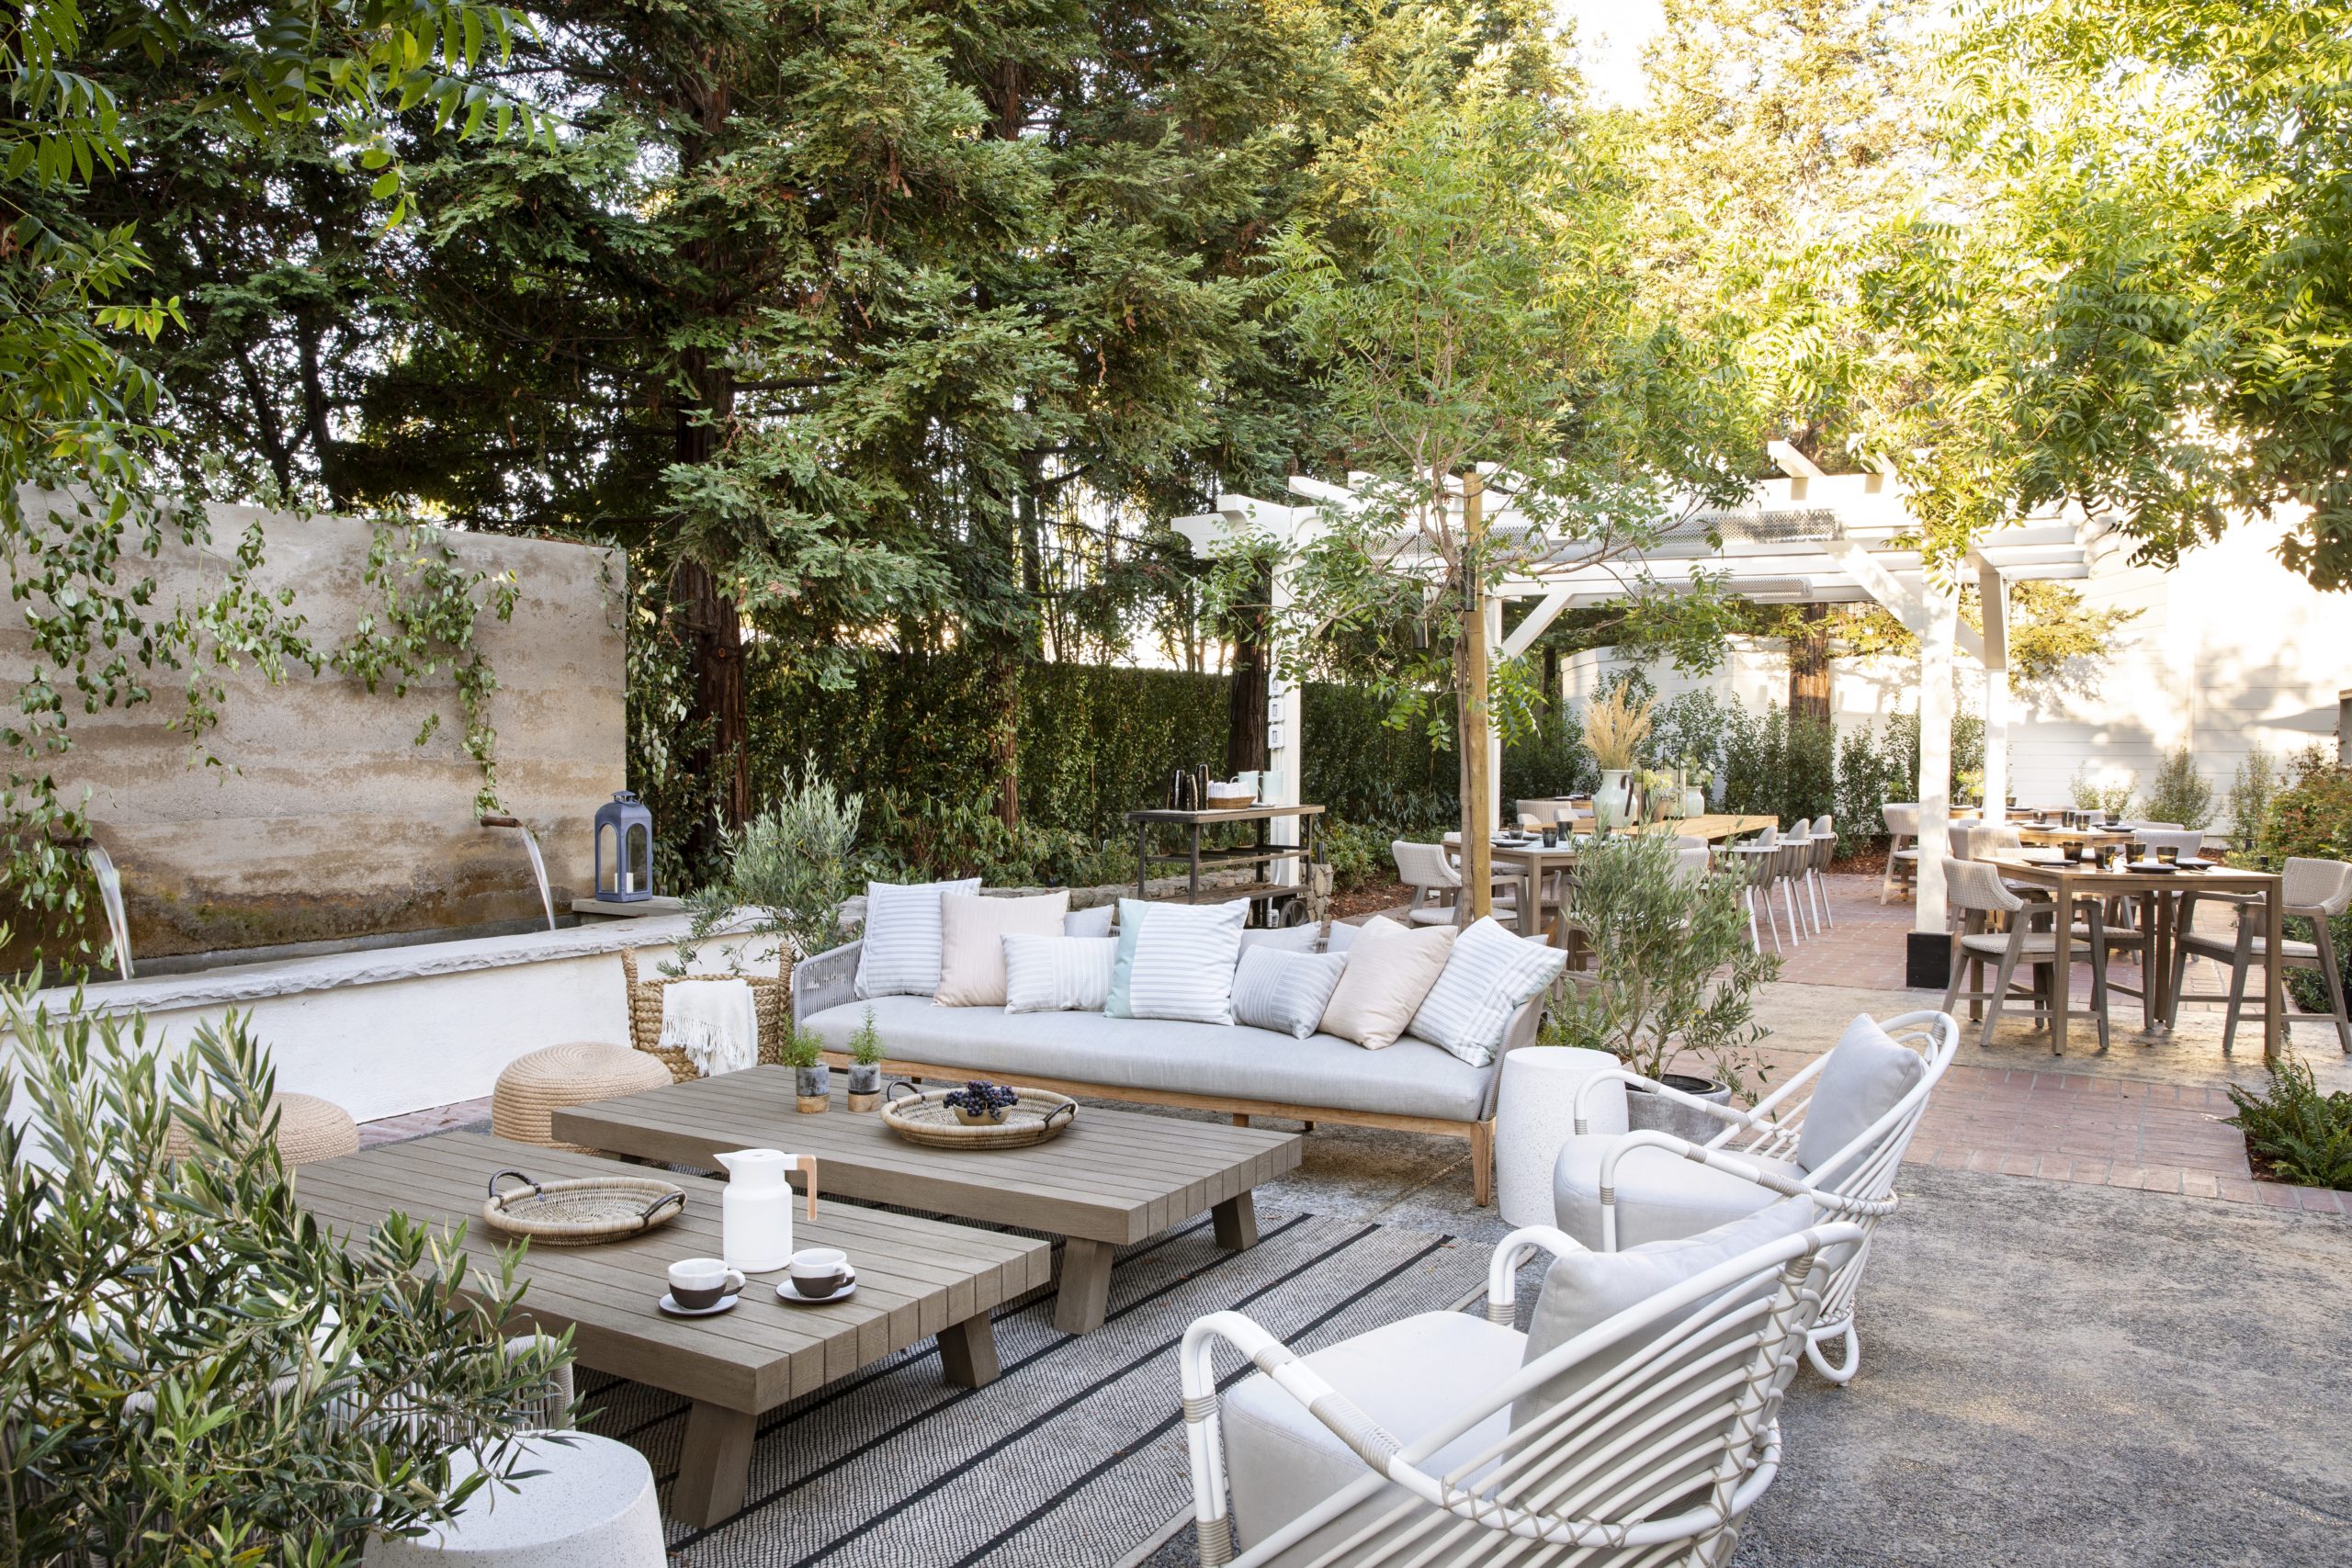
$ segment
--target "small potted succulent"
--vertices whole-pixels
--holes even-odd
[[[797,1110],[803,1113],[821,1113],[830,1108],[830,1066],[822,1060],[822,1040],[806,1028],[796,1028],[784,1050],[785,1060],[796,1072]]]
[[[881,1097],[880,1075],[884,1048],[876,1026],[874,1010],[866,1008],[863,1021],[847,1044],[853,1060],[847,1070],[847,1108],[854,1112],[869,1112],[877,1110]]]
[[[959,1122],[967,1126],[1001,1124],[1009,1109],[1018,1102],[1018,1093],[1009,1087],[977,1079],[968,1081],[963,1089],[952,1091],[944,1097],[944,1102],[956,1115]]]

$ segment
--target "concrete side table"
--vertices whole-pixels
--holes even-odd
[[[1513,1228],[1555,1224],[1554,1168],[1561,1147],[1574,1133],[1574,1100],[1578,1089],[1593,1073],[1619,1066],[1618,1058],[1607,1053],[1572,1047],[1538,1045],[1514,1049],[1505,1055],[1498,1094],[1496,1161],[1497,1194],[1501,1218]],[[1623,1134],[1627,1128],[1623,1087],[1614,1086],[1594,1096],[1589,1131],[1597,1134]]]
[[[552,1436],[525,1438],[519,1469],[543,1472],[509,1487],[493,1483],[478,1490],[447,1522],[409,1540],[371,1535],[363,1556],[364,1568],[665,1568],[666,1555],[653,1475],[643,1455],[622,1442],[569,1431],[559,1443]],[[467,1460],[454,1456],[453,1470]]]

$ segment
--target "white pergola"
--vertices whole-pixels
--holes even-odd
[[[2083,579],[2113,542],[2101,523],[2071,511],[2028,517],[1978,541],[1950,577],[1927,572],[1919,551],[1898,543],[1919,534],[1899,479],[1883,472],[1830,476],[1784,442],[1770,447],[1783,476],[1758,483],[1743,507],[1690,511],[1636,552],[1617,545],[1577,543],[1522,549],[1523,568],[1498,585],[1487,604],[1488,643],[1498,660],[1518,657],[1566,610],[1600,605],[1638,593],[1689,592],[1700,573],[1752,601],[1780,604],[1872,602],[1887,609],[1917,637],[1920,654],[1921,835],[1914,930],[1939,934],[1946,929],[1941,859],[1948,850],[1954,653],[1964,650],[1984,670],[1985,811],[1998,820],[2006,801],[2009,712],[2007,583],[2017,581]],[[1272,545],[1276,551],[1272,600],[1277,616],[1290,603],[1296,554],[1326,528],[1329,513],[1363,504],[1351,487],[1295,477],[1287,482],[1295,504],[1220,494],[1216,512],[1174,520],[1198,558],[1211,558],[1238,545]],[[1270,683],[1268,801],[1297,804],[1303,758],[1302,693],[1278,677]],[[1495,474],[1485,490],[1488,537],[1501,543],[1540,541],[1541,530],[1511,505],[1510,475]],[[1982,635],[1958,615],[1960,582],[1973,571],[1984,606]],[[1393,541],[1396,564],[1409,571],[1420,548],[1409,532]],[[1507,637],[1501,630],[1503,603],[1535,601]],[[1501,821],[1499,759],[1488,771],[1491,820]]]

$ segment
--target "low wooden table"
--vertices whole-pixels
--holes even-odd
[[[687,1175],[664,1175],[689,1193],[683,1215],[653,1232],[621,1242],[578,1247],[532,1247],[519,1272],[530,1282],[521,1306],[533,1325],[554,1332],[571,1326],[578,1361],[692,1400],[670,1512],[684,1524],[704,1527],[741,1510],[760,1415],[925,1337],[937,1337],[948,1382],[978,1388],[999,1375],[989,1311],[1051,1279],[1050,1245],[1040,1240],[841,1204],[821,1205],[817,1219],[796,1224],[796,1243],[842,1248],[857,1270],[856,1294],[835,1303],[795,1307],[775,1297],[779,1274],[752,1278],[732,1312],[703,1319],[670,1318],[657,1308],[672,1261],[720,1254],[720,1183]],[[507,1237],[482,1223],[481,1212],[491,1173],[514,1168],[543,1180],[616,1171],[641,1178],[647,1171],[604,1159],[469,1133],[454,1133],[375,1148],[301,1169],[299,1201],[356,1247],[392,1209],[436,1224],[467,1224],[465,1252],[494,1278]]]
[[[558,1111],[553,1134],[562,1141],[648,1159],[712,1168],[716,1152],[771,1146],[818,1158],[820,1192],[1040,1231],[1067,1238],[1054,1322],[1065,1333],[1087,1333],[1103,1322],[1114,1252],[1208,1210],[1219,1246],[1240,1251],[1258,1239],[1251,1189],[1299,1166],[1304,1140],[1295,1134],[1083,1106],[1070,1128],[1047,1143],[1023,1149],[967,1151],[925,1147],[898,1137],[876,1113],[849,1114],[839,1093],[826,1114],[799,1115],[792,1069],[764,1066]]]

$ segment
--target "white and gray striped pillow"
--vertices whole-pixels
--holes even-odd
[[[1009,934],[1002,937],[1006,974],[1006,1013],[1076,1010],[1099,1011],[1104,1008],[1111,987],[1118,939],[1112,937],[1062,937]]]
[[[1126,1016],[1231,1024],[1231,996],[1240,934],[1250,907],[1248,899],[1211,906],[1150,904],[1136,939],[1128,977]]]
[[[1089,908],[1072,908],[1065,918],[1063,934],[1069,937],[1100,938],[1110,936],[1116,911],[1116,904],[1105,904]]]
[[[1233,1011],[1236,1023],[1272,1030],[1303,1040],[1317,1032],[1322,1015],[1346,965],[1345,954],[1319,954],[1256,944],[1242,953],[1233,984]]]
[[[1479,1068],[1490,1065],[1500,1049],[1510,1018],[1518,1009],[1550,986],[1563,969],[1566,955],[1563,950],[1512,933],[1489,916],[1471,924],[1454,942],[1444,969],[1414,1016],[1408,1032]]]
[[[945,894],[978,894],[980,878],[907,886],[869,882],[855,995],[861,998],[895,995],[933,996],[941,985],[944,942],[941,899]]]

